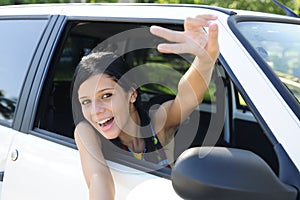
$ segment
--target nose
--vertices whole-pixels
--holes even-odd
[[[92,103],[92,107],[91,112],[92,115],[98,115],[104,112],[105,111],[105,107],[104,103],[98,100],[94,100]]]

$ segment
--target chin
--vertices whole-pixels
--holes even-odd
[[[106,139],[110,140],[118,138],[118,136],[104,135],[103,135]]]
[[[102,136],[105,136],[103,137],[109,140],[115,139],[119,137],[119,132],[105,132],[105,133],[98,131],[100,132]]]

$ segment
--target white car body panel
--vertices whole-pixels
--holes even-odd
[[[113,179],[117,185],[115,185],[116,189],[116,199],[120,200],[124,199],[129,200],[135,200],[142,195],[146,199],[162,199],[160,200],[168,199],[177,200],[182,199],[175,192],[173,188],[170,180],[162,178],[137,170],[113,162],[107,161],[112,173]],[[153,191],[162,191],[158,195]],[[149,186],[152,188],[149,190]]]
[[[16,134],[18,134],[18,132],[10,128],[8,128],[4,126],[0,126],[0,147],[1,145],[0,152],[0,171],[4,171],[8,156],[8,151],[10,148],[12,142],[15,135]]]
[[[87,199],[88,195],[84,179],[82,174],[78,151],[31,135],[23,134],[17,134],[10,149],[9,154],[13,154],[16,150],[18,152],[18,156],[16,160],[8,159],[7,162],[5,172],[3,188],[2,199],[7,199],[16,200],[21,198],[30,200],[39,199]]]
[[[8,128],[4,126],[0,126],[0,172],[4,172],[6,167],[7,159],[9,159],[9,150],[15,134],[18,134],[18,132],[10,128]],[[0,200],[3,198],[1,198],[2,190],[2,182],[0,182]]]
[[[34,200],[73,199],[75,200],[88,199],[88,190],[82,173],[79,155],[77,150],[31,135],[22,134],[18,133],[15,137],[13,144],[10,147],[7,158],[7,162],[5,167],[5,171],[3,190],[1,199],[18,200],[21,198],[25,200]],[[116,191],[116,200],[120,200],[124,199],[133,200],[137,192],[147,193],[148,188],[142,186],[148,183],[155,181],[157,188],[164,188],[168,190],[167,194],[180,199],[173,190],[171,181],[166,179],[162,179],[156,176],[115,163],[108,161],[115,183]],[[17,160],[13,161],[9,156],[17,150],[18,154]],[[144,191],[140,191],[140,188],[144,188]],[[5,177],[10,177],[6,180]]]

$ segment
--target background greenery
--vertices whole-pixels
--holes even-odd
[[[120,2],[143,3],[169,3],[192,4],[198,4],[211,5],[234,9],[240,9],[257,11],[273,13],[284,14],[282,10],[271,1],[273,0],[0,0],[0,5],[20,4],[41,3],[92,3],[115,2]],[[298,14],[300,9],[300,0],[281,0],[281,4],[282,3],[287,6],[293,10]]]

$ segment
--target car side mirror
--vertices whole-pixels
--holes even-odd
[[[238,149],[219,147],[196,147],[187,150],[180,155],[173,168],[171,176],[173,187],[178,195],[185,199],[203,199],[212,200],[210,199],[227,200],[254,200],[252,199],[261,200],[297,200],[297,190],[293,187],[283,183],[279,179],[265,161],[255,154],[249,151]]]

